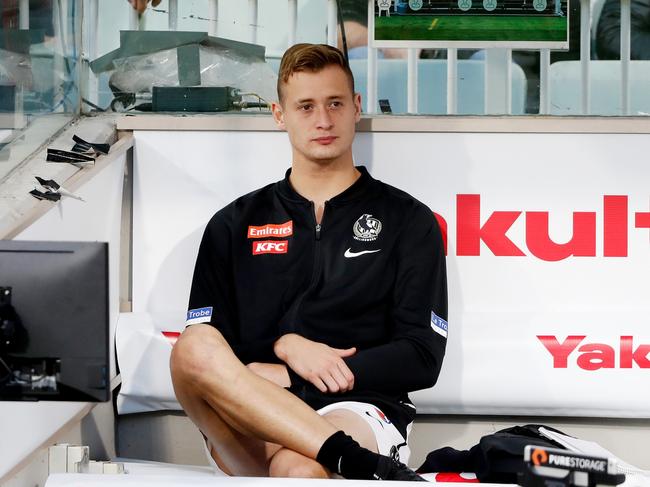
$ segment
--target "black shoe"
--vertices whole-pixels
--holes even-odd
[[[425,479],[409,468],[409,467],[398,461],[386,456],[380,455],[374,479],[381,480],[412,481],[426,481]]]

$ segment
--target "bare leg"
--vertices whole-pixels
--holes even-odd
[[[269,476],[269,464],[270,460],[276,452],[282,448],[280,445],[266,442],[244,436],[233,431],[232,437],[222,437],[222,443],[215,446],[206,438],[207,448],[212,458],[219,467],[221,471],[231,476],[265,477]]]
[[[280,448],[271,459],[269,467],[269,474],[273,477],[316,478],[330,478],[331,474],[326,468],[314,460],[301,454],[286,448]],[[369,425],[354,412],[347,410],[334,410],[322,417],[335,426],[337,430],[343,430],[347,434],[351,436],[365,448],[377,452],[377,445],[374,433]]]
[[[180,336],[172,351],[170,367],[175,392],[179,401],[189,416],[197,426],[219,450],[219,456],[224,465],[231,466],[233,457],[238,458],[241,452],[250,446],[250,459],[263,470],[265,456],[271,457],[276,451],[261,442],[266,442],[281,445],[310,459],[314,459],[325,440],[338,430],[334,425],[320,416],[307,405],[284,389],[252,373],[237,358],[221,334],[213,327],[206,325],[192,325]],[[246,438],[262,440],[259,445],[254,440],[249,444],[242,443],[242,435]],[[232,473],[239,474],[238,469],[232,469]]]
[[[177,397],[188,415],[206,438],[208,447],[212,457],[222,471],[229,475],[258,477],[263,476],[268,476],[268,464],[270,459],[281,446],[247,436],[234,429],[228,424],[204,401],[188,395],[183,386],[179,385],[175,387]]]

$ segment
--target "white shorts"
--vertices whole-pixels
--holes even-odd
[[[331,404],[316,411],[321,416],[333,411],[343,409],[354,412],[366,421],[371,428],[375,436],[379,453],[386,456],[390,456],[407,465],[410,457],[410,449],[407,444],[412,425],[410,423],[407,428],[407,438],[405,439],[379,408],[371,404],[359,402],[346,401]],[[210,449],[208,446],[208,439],[204,443],[204,449],[209,463],[217,475],[225,475],[219,468],[210,453]]]

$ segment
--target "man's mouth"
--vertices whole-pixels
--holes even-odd
[[[328,145],[335,141],[337,137],[333,136],[327,136],[323,137],[319,137],[312,140],[322,145]]]

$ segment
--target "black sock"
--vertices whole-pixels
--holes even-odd
[[[338,431],[327,439],[321,447],[317,455],[316,460],[332,472],[337,473],[348,479],[375,479],[374,474],[376,473],[379,455],[362,447],[354,439],[347,435],[342,431]]]

